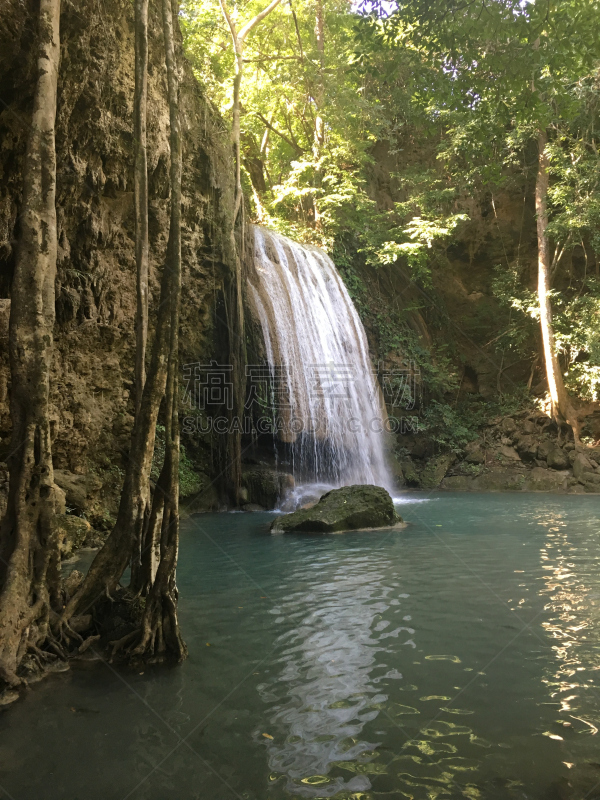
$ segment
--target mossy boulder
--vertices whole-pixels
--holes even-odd
[[[402,475],[405,485],[412,487],[418,487],[420,484],[420,479],[419,474],[414,464],[411,460],[406,460],[401,463],[401,466]]]
[[[389,527],[402,523],[402,519],[395,511],[392,499],[385,489],[372,485],[356,485],[333,490],[325,494],[313,508],[300,510],[276,519],[271,526],[271,532],[276,533],[300,532],[321,533],[333,533],[345,531]]]
[[[420,486],[424,489],[434,489],[438,487],[446,474],[452,461],[452,456],[449,454],[443,454],[429,460],[421,472],[420,477]]]
[[[560,471],[568,469],[570,465],[568,454],[562,449],[556,446],[547,454],[547,463],[550,468]]]
[[[243,499],[247,503],[261,506],[266,509],[272,509],[276,507],[287,492],[294,487],[294,479],[292,475],[261,466],[256,466],[245,470],[242,475],[242,484],[245,491]]]
[[[567,471],[557,471],[553,469],[546,469],[539,467],[534,467],[527,475],[527,481],[525,487],[527,491],[552,492],[559,492],[566,491],[569,474]]]

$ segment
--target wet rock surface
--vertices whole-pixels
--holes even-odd
[[[396,474],[401,473],[401,483],[408,488],[432,489],[439,488],[455,491],[521,491],[569,493],[600,493],[600,447],[575,446],[572,433],[566,426],[560,429],[552,419],[540,412],[531,411],[493,420],[482,431],[480,436],[468,444],[462,452],[423,456],[429,451],[425,443],[417,441],[407,454],[397,461]]]
[[[276,508],[286,493],[294,487],[294,479],[291,474],[277,471],[266,466],[259,465],[245,469],[242,475],[243,497],[245,504],[242,510],[272,509]]]
[[[402,523],[402,519],[395,511],[392,499],[386,490],[380,487],[368,485],[356,485],[333,490],[324,495],[313,507],[297,511],[279,518],[271,524],[271,532],[276,533],[307,532],[312,533],[333,533],[345,531],[389,527]]]

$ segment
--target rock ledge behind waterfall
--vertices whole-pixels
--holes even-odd
[[[402,526],[404,521],[395,511],[392,499],[385,489],[372,485],[355,485],[333,490],[323,495],[317,504],[310,508],[300,510],[276,519],[271,526],[271,533],[305,532],[312,533],[336,533],[354,530],[364,530]]]

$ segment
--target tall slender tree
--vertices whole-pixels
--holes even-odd
[[[180,440],[178,415],[179,325],[181,290],[181,205],[182,179],[182,147],[178,81],[174,45],[172,0],[162,0],[164,44],[167,70],[167,84],[170,122],[170,185],[171,193],[169,238],[165,268],[170,278],[168,373],[165,398],[165,458],[155,492],[155,502],[162,506],[161,525],[153,530],[159,531],[159,562],[146,598],[140,640],[131,652],[135,655],[147,654],[161,656],[167,652],[179,659],[186,658],[187,650],[180,633],[177,612],[176,570],[179,540],[179,462]],[[150,552],[154,550],[155,542],[151,539],[146,545]]]
[[[18,667],[24,655],[32,649],[44,659],[41,646],[50,634],[50,615],[59,603],[59,555],[57,535],[53,532],[52,519],[59,501],[53,477],[49,412],[49,389],[53,352],[53,330],[55,315],[55,281],[57,250],[55,124],[57,105],[57,86],[60,52],[60,0],[40,0],[39,11],[37,77],[33,110],[24,163],[23,189],[15,268],[12,285],[9,329],[12,435],[9,463],[10,482],[7,512],[0,529],[1,566],[0,619],[0,677],[10,684],[19,684]]]
[[[135,365],[135,418],[140,414],[145,378],[145,368],[148,331],[148,261],[149,257],[148,224],[147,134],[146,127],[147,118],[148,14],[148,0],[135,0],[134,15],[135,43],[134,131],[134,192],[136,279],[136,342]],[[144,520],[150,500],[150,480],[140,487],[141,493],[139,507],[139,513],[143,524],[137,525],[134,533],[131,563],[131,583],[134,590],[139,589],[141,580],[140,571],[142,560],[142,542],[144,531]]]
[[[315,100],[316,104],[315,129],[313,152],[315,164],[315,185],[316,191],[313,198],[313,209],[315,226],[319,228],[321,224],[317,193],[321,190],[323,177],[319,162],[321,153],[325,138],[325,125],[323,117],[323,108],[325,97],[325,25],[323,0],[316,0],[315,7],[315,32],[319,64],[316,83]]]
[[[148,26],[148,0],[135,0],[135,83],[134,106],[134,141],[135,151],[134,174],[135,236],[137,278],[136,343],[135,372],[136,414],[139,412],[145,378],[145,364],[148,329],[148,258],[149,254],[148,233],[148,186],[147,163],[147,133],[146,129],[147,107]]]
[[[240,121],[241,108],[240,95],[244,70],[244,47],[248,34],[280,4],[281,0],[274,0],[239,29],[227,6],[226,0],[219,0],[222,12],[230,31],[234,55],[235,67],[233,85],[232,130],[231,134],[235,163],[235,185],[234,206],[230,230],[230,245],[235,261],[235,281],[229,299],[229,306],[235,306],[228,309],[230,342],[229,348],[233,378],[234,405],[233,412],[235,416],[241,417],[243,411],[245,378],[245,330],[242,276],[242,254],[244,238],[243,213],[243,196],[241,180],[241,144]],[[232,426],[228,441],[228,454],[231,490],[235,504],[239,503],[241,484],[241,432],[238,426]],[[238,228],[238,219],[241,213],[241,223]],[[239,243],[235,232],[239,231]]]
[[[550,300],[552,256],[548,233],[548,207],[549,161],[547,151],[548,138],[545,130],[540,130],[538,137],[538,165],[535,194],[537,239],[538,243],[538,296],[544,361],[553,416],[557,418],[561,416],[572,426],[578,439],[579,425],[577,416],[565,387],[562,371],[558,362],[552,318],[552,309]]]

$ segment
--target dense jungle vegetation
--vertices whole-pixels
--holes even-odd
[[[600,213],[598,135],[599,126],[598,9],[594,2],[455,0],[439,2],[365,2],[353,5],[335,0],[292,0],[276,4],[250,31],[236,60],[230,24],[240,29],[265,8],[259,3],[222,4],[185,0],[180,14],[186,50],[201,85],[227,119],[238,113],[241,181],[252,219],[302,241],[318,244],[328,250],[343,273],[363,316],[370,314],[382,340],[401,346],[421,365],[430,418],[454,413],[442,397],[460,381],[444,347],[423,347],[399,320],[385,322],[368,301],[357,264],[405,270],[421,294],[420,307],[429,303],[434,283],[443,282],[449,254],[459,237],[477,239],[468,229],[479,204],[495,216],[498,197],[509,195],[523,208],[513,247],[504,246],[503,259],[494,265],[493,293],[507,317],[488,351],[499,359],[524,359],[534,366],[545,363],[552,407],[578,429],[598,398],[600,371],[598,328],[600,290],[598,221]],[[531,269],[525,211],[536,202],[539,273]],[[378,191],[375,177],[381,170],[382,142],[391,176],[386,192]],[[532,385],[506,390],[520,403]]]

